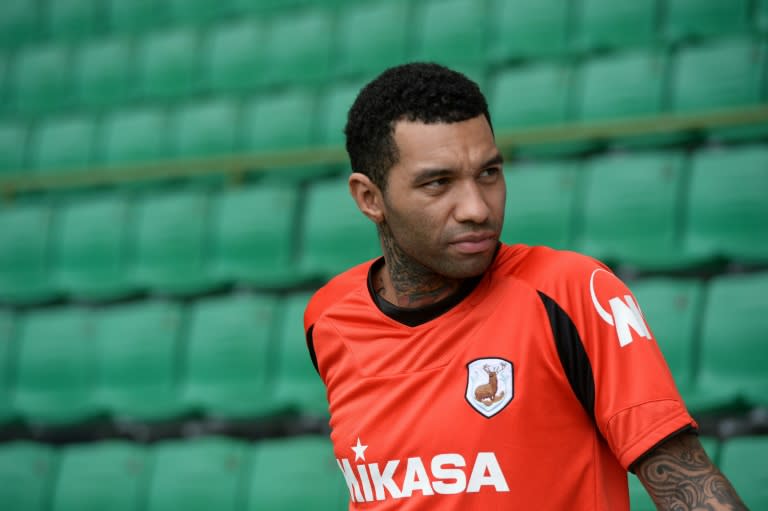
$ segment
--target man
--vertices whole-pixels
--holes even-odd
[[[636,473],[660,509],[745,509],[732,487],[706,456],[695,434],[697,425],[685,409],[661,354],[628,288],[601,263],[579,254],[498,242],[504,217],[505,191],[501,154],[497,148],[485,99],[475,84],[462,75],[435,64],[409,64],[388,70],[362,89],[350,111],[345,131],[353,172],[349,179],[350,192],[361,212],[376,224],[384,256],[338,275],[314,295],[305,312],[305,326],[311,358],[327,388],[335,455],[350,492],[350,508],[378,510],[628,510],[627,469]]]

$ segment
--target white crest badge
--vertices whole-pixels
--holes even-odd
[[[465,397],[468,403],[478,412],[487,418],[491,418],[507,406],[514,396],[514,369],[512,363],[502,358],[483,358],[467,363],[467,383]]]

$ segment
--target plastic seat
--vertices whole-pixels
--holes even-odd
[[[107,509],[114,511],[136,511],[143,500],[145,484],[150,468],[144,446],[121,441],[103,441],[91,444],[73,445],[63,448],[59,455],[58,473],[54,487],[51,507],[51,511],[99,511]]]
[[[307,192],[302,226],[300,267],[303,274],[323,278],[329,278],[351,267],[381,255],[381,250],[375,225],[359,211],[349,192],[346,178],[312,182]]]
[[[26,164],[27,128],[21,123],[16,123],[9,121],[0,123],[0,175],[9,172],[14,173],[24,171]]]
[[[267,440],[257,443],[252,451],[252,462],[253,470],[249,478],[247,511],[256,511],[267,509],[271,511],[299,511],[308,509],[327,510],[336,510],[346,508],[349,495],[335,459],[331,444],[327,438],[318,436],[304,436],[274,440]],[[301,489],[296,488],[295,481],[302,481]]]
[[[723,445],[721,460],[721,470],[725,473],[744,502],[751,510],[768,509],[768,472],[766,472],[765,460],[768,459],[768,436],[745,436],[728,439]]]
[[[768,285],[768,272],[746,275],[725,275],[711,280],[707,293],[706,304],[701,331],[701,361],[694,395],[688,400],[691,407],[706,410],[715,410],[738,406],[768,405],[768,379],[765,368],[768,364],[768,352],[765,341],[768,336],[768,299],[764,291]]]
[[[490,50],[491,59],[497,62],[520,59],[535,59],[562,55],[568,51],[569,33],[569,25],[571,17],[570,2],[559,0],[493,0],[489,14]]]
[[[208,227],[209,201],[206,193],[201,190],[190,189],[167,193],[157,193],[146,196],[137,203],[136,210],[137,232],[134,280],[160,294],[177,295],[195,294],[213,288],[213,283],[207,279],[206,256],[205,252],[208,241]]]
[[[228,154],[233,153],[236,147],[238,108],[237,104],[227,99],[214,99],[185,105],[176,112],[174,129],[176,140],[175,147],[177,156],[184,157],[206,156]]]
[[[89,37],[97,33],[100,23],[100,19],[96,0],[49,0],[47,10],[49,25],[49,32],[53,38],[61,40],[75,40]]]
[[[193,29],[183,28],[173,28],[163,31],[158,31],[141,39],[137,52],[138,56],[140,79],[139,92],[147,98],[160,99],[172,99],[186,96],[199,91],[201,83],[200,52],[197,32]]]
[[[705,45],[691,47],[681,50],[676,60],[672,83],[672,103],[675,111],[686,112],[701,110],[712,110],[753,105],[761,102],[763,82],[762,78],[766,60],[765,45],[757,40],[745,39],[724,40]]]
[[[470,0],[429,0],[421,3],[415,22],[416,41],[415,60],[438,62],[452,66],[463,65],[483,66],[486,55],[485,38],[486,12],[482,5]]]
[[[567,161],[544,161],[517,164],[505,171],[505,177],[507,185],[507,198],[505,219],[501,239],[507,243],[522,243],[530,245],[543,245],[555,248],[572,248],[574,244],[576,204],[578,199],[577,170],[574,163]]]
[[[0,116],[4,116],[7,110],[10,113],[9,103],[10,97],[9,86],[10,88],[9,77],[11,68],[10,61],[10,57],[1,52],[0,53]]]
[[[260,287],[272,288],[289,287],[300,282],[301,278],[293,264],[296,244],[295,228],[299,202],[298,187],[283,184],[264,184],[227,190],[218,195],[212,210],[213,243],[211,247],[211,270],[217,280],[243,282]]]
[[[246,92],[258,87],[261,81],[262,57],[265,31],[261,22],[256,19],[250,18],[243,20],[219,25],[210,29],[205,42],[207,60],[206,77],[206,85],[215,92]]]
[[[47,511],[53,480],[56,468],[56,452],[51,446],[25,441],[17,441],[0,444],[0,500],[5,508],[12,510],[35,511]]]
[[[274,390],[273,398],[275,402],[290,407],[305,416],[324,417],[329,415],[325,388],[312,363],[302,327],[304,311],[312,294],[304,292],[299,292],[288,295],[280,301],[279,322],[276,329],[275,339],[277,346],[277,356],[275,362],[276,372],[273,380]]]
[[[275,298],[264,295],[248,295],[244,294],[199,300],[194,306],[191,313],[185,363],[184,401],[191,407],[212,416],[238,419],[262,417],[271,414],[276,404],[270,392],[253,393],[255,389],[265,389],[272,385],[271,336],[275,319]]]
[[[105,308],[95,318],[95,342],[100,355],[94,399],[119,422],[155,421],[173,418],[183,415],[187,411],[180,399],[180,379],[181,336],[185,327],[181,305],[151,299],[139,302]]]
[[[167,4],[168,12],[171,23],[175,24],[194,23],[210,23],[216,21],[218,17],[226,13],[229,6],[227,0],[222,0],[214,2],[207,0],[167,0]]]
[[[154,462],[148,490],[147,511],[174,511],[182,509],[189,511],[230,510],[237,510],[244,484],[244,473],[247,466],[248,446],[245,442],[224,438],[203,437],[194,439],[171,441],[155,444],[153,449]]]
[[[261,73],[262,85],[315,85],[323,82],[330,77],[331,66],[332,22],[330,12],[320,9],[308,9],[278,15],[272,19],[267,30],[267,37],[264,46],[264,58]]]
[[[90,319],[85,309],[76,307],[67,307],[29,312],[20,318],[18,338],[18,354],[15,385],[13,395],[15,408],[28,422],[46,425],[73,424],[95,417],[100,413],[92,398],[96,357],[93,347]]]
[[[46,302],[57,295],[50,277],[49,257],[51,244],[51,231],[52,211],[47,205],[30,203],[0,208],[0,302],[25,304]]]
[[[11,399],[12,372],[14,361],[12,357],[12,348],[15,337],[15,315],[8,309],[4,309],[0,308],[0,425],[11,422],[16,418],[16,414],[13,409]]]
[[[107,107],[118,106],[130,100],[135,93],[135,72],[132,66],[134,62],[132,48],[127,40],[114,38],[88,42],[80,47],[75,58],[76,101],[80,105],[88,107]]]
[[[154,161],[170,157],[171,153],[170,132],[167,116],[164,110],[147,107],[142,107],[135,109],[128,109],[116,111],[104,119],[102,131],[103,137],[101,155],[104,162],[110,165],[116,165],[140,162]]]
[[[107,18],[107,24],[110,32],[118,34],[141,34],[162,25],[167,19],[167,3],[161,0],[135,0],[128,2],[121,0],[108,0],[106,4]]]
[[[638,0],[631,2],[616,2],[612,0],[582,0],[581,6],[577,15],[577,27],[573,45],[581,50],[634,48],[641,47],[650,47],[657,41],[657,20],[659,6],[657,0]]]
[[[25,46],[42,35],[41,9],[34,3],[31,4],[28,0],[4,0],[2,10],[2,16],[0,16],[0,47],[6,47],[13,48]]]
[[[346,125],[348,112],[360,91],[365,84],[358,82],[351,83],[339,83],[332,87],[328,91],[321,100],[320,127],[320,139],[323,145],[330,146],[337,146],[342,147],[345,143],[345,138],[344,129]]]
[[[41,46],[26,46],[17,52],[12,77],[12,101],[15,111],[23,115],[38,115],[55,111],[71,103],[72,93],[69,54],[65,46],[52,44]]]
[[[294,89],[288,91],[259,96],[255,98],[245,105],[243,133],[245,148],[252,151],[273,151],[283,149],[293,149],[306,147],[312,144],[315,132],[313,124],[315,103],[314,95],[307,91]]]
[[[31,165],[37,172],[54,173],[67,172],[71,170],[85,170],[94,159],[95,140],[97,135],[97,127],[91,117],[76,116],[70,117],[53,118],[39,125],[37,135],[34,139],[31,156]]]
[[[645,269],[677,269],[686,267],[690,263],[682,249],[680,223],[684,212],[681,200],[685,185],[685,156],[675,152],[647,152],[610,155],[589,160],[584,170],[583,215],[580,249],[596,258]]]
[[[760,145],[736,147],[729,149],[702,150],[696,153],[692,161],[690,186],[687,205],[686,251],[693,259],[710,260],[718,256],[745,262],[764,262],[768,261],[768,180],[768,147]]]
[[[667,0],[666,5],[666,17],[665,30],[667,38],[674,40],[685,38],[714,37],[729,34],[747,33],[749,29],[750,11],[750,2],[746,0]]]
[[[407,58],[409,15],[407,2],[401,0],[387,1],[351,3],[341,11],[338,23],[338,49],[334,57],[337,73],[342,76],[368,77],[378,73],[391,66],[404,62]]]
[[[118,194],[106,194],[72,200],[58,211],[55,248],[54,279],[60,288],[70,296],[92,300],[106,300],[130,295],[136,289],[129,277],[129,263],[130,207],[127,198]]]

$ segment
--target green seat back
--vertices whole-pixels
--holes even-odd
[[[102,157],[105,162],[110,165],[128,164],[138,162],[153,161],[169,157],[171,150],[168,121],[164,111],[159,109],[140,107],[136,109],[119,110],[107,116],[103,124],[102,133],[103,140]]]
[[[12,407],[11,396],[12,377],[15,366],[15,359],[12,357],[15,352],[15,315],[9,310],[0,308],[0,425],[13,420],[16,415]]]
[[[21,317],[18,336],[18,354],[14,398],[14,404],[20,414],[33,423],[55,424],[76,423],[95,416],[99,410],[92,399],[96,357],[92,344],[93,329],[88,314],[84,309],[76,307],[66,307],[29,312]]]
[[[348,112],[364,84],[357,82],[348,83],[344,82],[339,82],[327,91],[322,99],[321,104],[320,138],[323,145],[343,147],[345,143],[345,137],[344,130],[346,125]]]
[[[749,31],[750,11],[750,0],[667,0],[666,4],[665,27],[666,36],[673,40],[692,37],[715,37],[730,34],[745,33]]]
[[[22,124],[8,121],[0,123],[0,175],[7,172],[19,172],[24,170],[26,165],[27,128]]]
[[[335,55],[336,68],[338,73],[345,76],[367,77],[406,60],[408,47],[408,3],[402,0],[380,0],[371,2],[350,3],[344,7],[339,16],[338,27],[338,49]]]
[[[32,146],[31,165],[39,172],[65,172],[71,170],[83,170],[93,161],[97,129],[93,120],[89,117],[76,116],[72,117],[55,118],[45,122],[40,125]]]
[[[141,34],[162,25],[167,19],[167,3],[161,0],[135,0],[128,2],[124,0],[107,0],[106,4],[107,20],[107,25],[110,32],[118,34]]]
[[[301,241],[301,268],[307,274],[329,277],[382,254],[375,225],[360,212],[349,193],[346,178],[313,182],[308,189],[303,217]]]
[[[223,24],[211,28],[205,42],[208,61],[205,84],[215,92],[244,92],[252,90],[260,84],[262,63],[262,57],[265,32],[263,24],[255,18],[249,18]]]
[[[0,444],[0,501],[6,509],[12,510],[35,511],[47,511],[51,488],[56,469],[56,452],[51,446],[25,441],[17,441]]]
[[[574,45],[581,49],[612,49],[646,47],[650,46],[655,42],[657,31],[657,23],[659,4],[658,0],[637,0],[630,2],[617,2],[613,0],[582,0],[576,19],[577,25]]]
[[[91,36],[99,30],[100,22],[97,0],[49,0],[47,10],[49,25],[49,32],[53,38],[61,40],[77,40]]]
[[[288,91],[266,94],[255,98],[247,103],[244,108],[244,119],[243,136],[245,148],[251,151],[273,151],[283,149],[293,149],[309,146],[314,140],[314,127],[313,123],[314,115],[315,99],[313,94],[304,90],[293,89]]]
[[[12,102],[16,111],[23,115],[34,115],[47,114],[71,103],[72,93],[69,53],[66,46],[51,44],[38,46],[26,46],[18,51],[15,60],[15,64],[12,74]]]
[[[31,3],[27,0],[4,0],[2,10],[2,16],[0,16],[0,47],[14,48],[23,46],[36,39],[42,36],[43,26],[40,6],[35,3]]]
[[[271,411],[273,404],[271,393],[260,390],[270,387],[271,365],[271,346],[275,316],[275,301],[273,297],[242,294],[201,300],[192,308],[186,354],[184,398],[188,404],[213,416],[243,418],[263,416]]]
[[[140,71],[140,93],[149,98],[168,99],[183,97],[198,91],[201,83],[201,62],[198,35],[194,29],[179,27],[156,32],[140,39],[137,58]]]
[[[755,510],[768,508],[768,473],[765,462],[768,457],[768,436],[746,436],[730,438],[723,443],[721,468],[733,485],[735,489],[748,508]]]
[[[247,511],[269,510],[274,511],[300,511],[308,509],[325,510],[337,510],[346,508],[349,497],[343,478],[336,461],[330,441],[326,437],[314,436],[304,436],[285,439],[267,440],[256,444],[252,451],[253,469],[249,478]],[[300,488],[295,487],[295,481],[303,481]]]
[[[108,509],[112,511],[138,511],[142,503],[149,467],[144,447],[126,442],[113,440],[80,445],[76,444],[63,448],[59,455],[58,474],[53,491],[51,511],[100,511]]]
[[[242,281],[264,287],[291,285],[298,276],[293,264],[296,241],[295,229],[299,200],[298,187],[279,184],[265,184],[227,190],[220,194],[215,201],[212,214],[213,243],[211,253],[213,271],[228,281]]]
[[[490,52],[492,59],[498,62],[516,59],[534,59],[561,55],[567,52],[571,14],[570,2],[561,0],[492,0],[488,23],[490,35]]]
[[[169,418],[179,415],[183,410],[180,399],[179,378],[181,369],[178,361],[181,355],[180,339],[184,326],[184,318],[181,307],[177,304],[162,301],[147,300],[134,303],[109,307],[99,312],[95,320],[95,342],[98,349],[99,357],[96,391],[98,402],[116,418],[129,420],[148,421]]]
[[[419,4],[420,8],[415,18],[415,59],[422,61],[434,61],[450,65],[483,65],[486,57],[485,32],[486,12],[482,5],[472,0],[428,0]]]
[[[574,219],[578,188],[577,183],[577,170],[572,162],[565,161],[537,162],[518,164],[505,172],[507,190],[505,219],[501,239],[507,243],[523,243],[531,245],[544,245],[562,249],[572,247],[574,242]]]
[[[75,57],[74,69],[75,77],[75,95],[77,103],[84,106],[99,108],[107,108],[120,105],[131,100],[135,92],[135,72],[133,68],[134,61],[132,48],[128,40],[120,38],[112,38],[87,42],[80,47]]]
[[[713,110],[757,104],[761,101],[764,81],[763,80],[766,58],[765,44],[756,39],[740,38],[691,47],[681,50],[674,64],[672,86],[672,103],[675,110],[683,112],[702,110]]]
[[[213,2],[208,0],[166,0],[168,12],[171,23],[180,25],[187,23],[212,23],[225,13],[228,6],[228,1],[222,0]]]
[[[680,222],[683,214],[682,199],[686,182],[684,155],[674,152],[646,152],[603,156],[588,161],[584,167],[583,217],[581,233],[581,250],[595,257],[647,269],[684,267],[687,263],[682,250]]]
[[[215,99],[188,104],[179,109],[175,118],[176,154],[181,157],[190,157],[223,154],[231,154],[235,149],[238,108],[234,102],[226,99]]]
[[[692,256],[699,258],[711,258],[715,256],[724,256],[730,259],[759,262],[768,260],[768,160],[768,146],[743,146],[729,149],[700,150],[693,159],[687,213],[686,249]]]
[[[189,511],[239,511],[244,481],[244,474],[247,464],[247,446],[244,442],[226,438],[204,437],[195,439],[171,441],[158,444],[153,447],[154,459],[151,479],[148,492],[147,511],[176,511],[182,509]]]

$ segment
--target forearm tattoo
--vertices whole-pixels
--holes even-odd
[[[680,511],[746,511],[747,509],[728,480],[712,463],[695,435],[684,433],[677,436],[660,445],[644,460],[639,463],[636,474],[646,488],[659,510]]]

